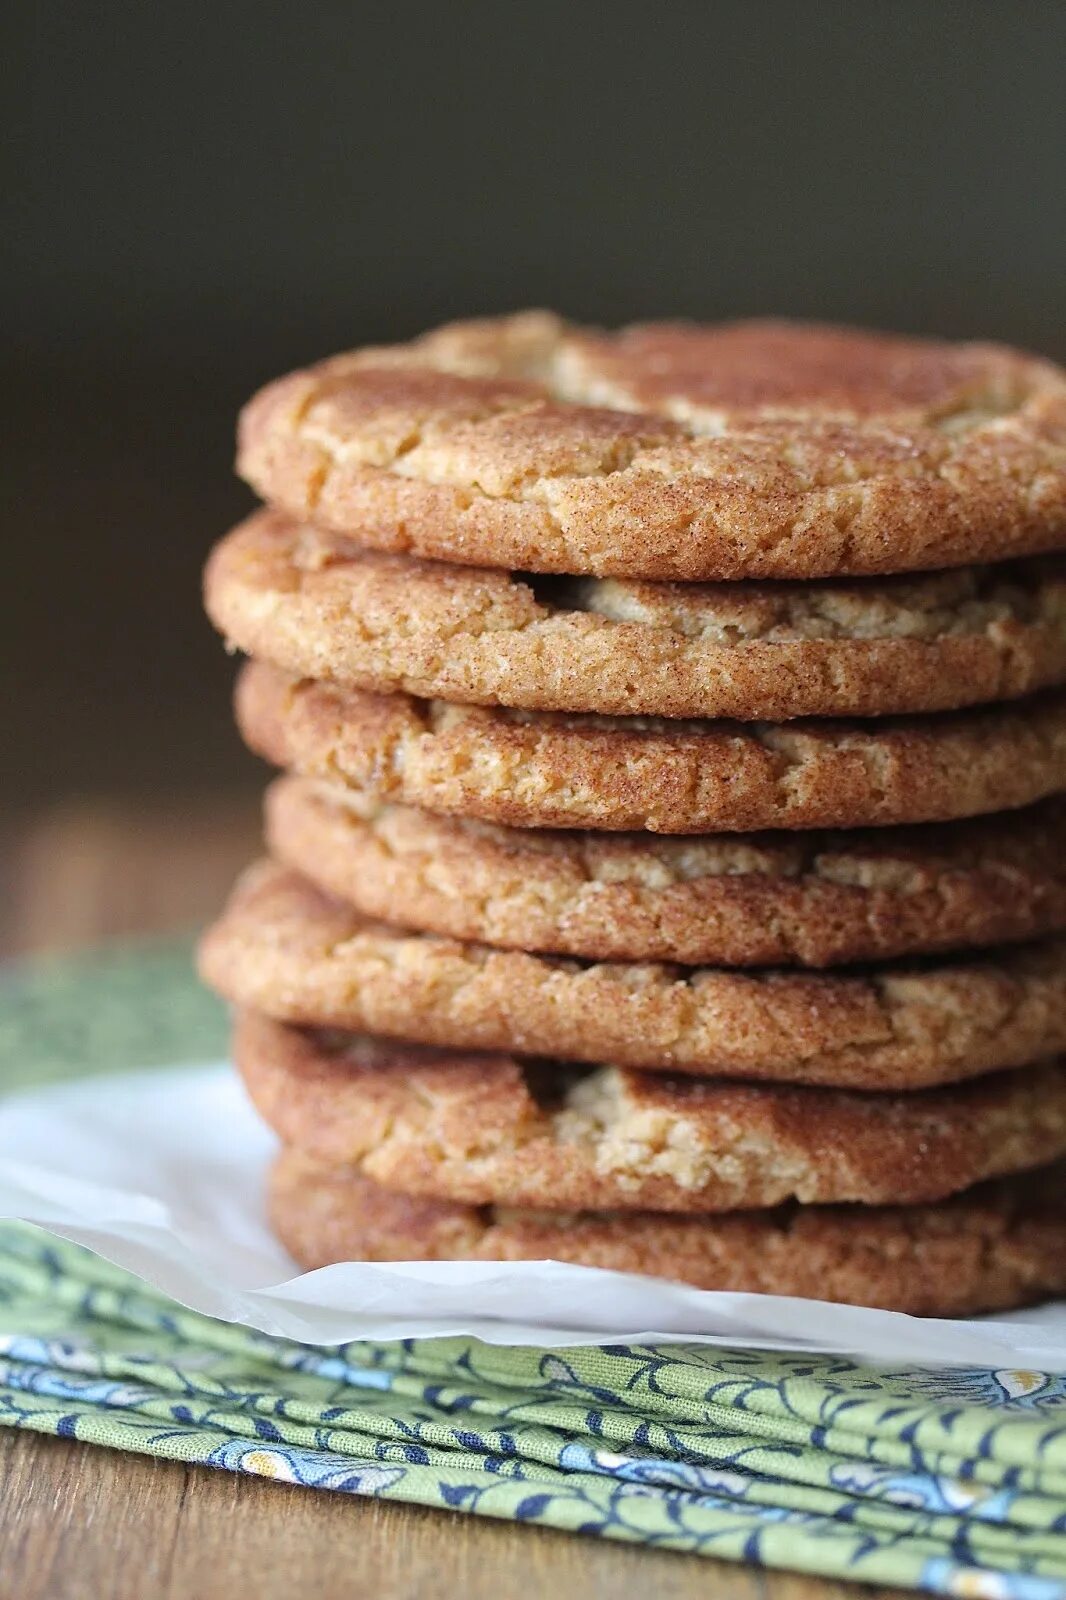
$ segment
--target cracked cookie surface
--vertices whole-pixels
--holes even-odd
[[[1066,1067],[1056,1062],[951,1088],[895,1095],[680,1079],[610,1067],[581,1069],[552,1062],[520,1063],[509,1057],[429,1051],[350,1034],[297,1029],[246,1013],[235,1027],[234,1057],[256,1108],[283,1141],[326,1163],[352,1166],[388,1189],[436,1198],[557,1210],[628,1208],[712,1212],[799,1203],[918,1203],[941,1199],[985,1179],[1066,1156]]]
[[[687,834],[781,829],[840,828],[945,820],[1021,807],[1066,788],[1066,694],[1055,690],[1014,705],[868,723],[839,721],[756,724],[583,716],[458,706],[398,694],[380,695],[311,679],[296,679],[254,660],[239,673],[236,697],[237,725],[250,748],[280,767],[374,793],[382,800],[513,826]]]
[[[611,579],[537,579],[362,550],[351,541],[266,510],[245,521],[214,549],[204,577],[207,611],[230,644],[295,674],[462,703],[620,715],[781,720],[804,716],[865,716],[933,711],[1018,697],[1066,678],[1066,566],[1054,559],[904,578],[795,584],[669,585]]]
[[[1021,1066],[1066,1050],[1066,940],[1060,938],[963,959],[940,959],[855,972],[742,971],[645,963],[584,963],[407,932],[366,918],[268,860],[252,867],[237,884],[228,906],[200,944],[200,972],[225,999],[284,1021],[374,1033],[453,1048],[491,1050],[683,1073],[885,1090],[917,1088]]]
[[[537,312],[451,325],[408,343],[340,355],[268,385],[244,409],[239,430],[238,469],[267,501],[380,549],[513,570],[667,579],[803,578],[924,570],[1062,549],[1066,532],[1066,375],[1051,363],[993,344],[954,344],[851,329],[769,321],[714,325],[651,324],[603,334]]]
[[[369,917],[394,920],[414,929],[505,947],[603,960],[669,961],[689,964],[826,966],[1027,939],[1066,928],[1066,799],[967,823],[847,832],[666,837],[509,829],[376,802],[370,794],[308,779],[282,777],[268,789],[265,806],[267,845],[276,858]]]

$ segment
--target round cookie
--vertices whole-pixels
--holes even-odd
[[[776,829],[842,828],[945,820],[1022,807],[1066,787],[1066,695],[1058,690],[1012,706],[868,723],[806,722],[782,725],[584,717],[446,705],[397,694],[384,696],[309,679],[295,679],[262,662],[250,662],[239,675],[236,698],[237,725],[249,746],[273,764],[374,793],[379,799],[511,826],[691,834]]]
[[[238,470],[264,498],[291,513],[388,551],[514,570],[678,580],[788,579],[928,570],[1058,549],[1066,542],[1066,374],[1053,364],[1000,346],[938,342],[843,328],[759,321],[717,325],[654,324],[608,333],[576,328],[545,312],[446,326],[407,345],[355,351],[277,380],[249,402],[239,424]]]
[[[907,1312],[914,1317],[963,1317],[1030,1304],[1066,1290],[1066,1167],[1001,1180],[934,1206],[785,1206],[774,1211],[740,1211],[722,1216],[681,1216],[653,1211],[550,1213],[397,1196],[351,1171],[325,1166],[296,1150],[282,1150],[271,1173],[270,1222],[300,1267],[324,1267],[334,1261],[565,1261],[742,1294],[781,1294]]]
[[[1066,679],[1066,565],[1055,559],[902,578],[803,584],[660,585],[613,579],[519,579],[508,573],[418,561],[360,549],[344,538],[264,510],[243,523],[214,549],[205,572],[206,610],[231,645],[299,675],[462,703],[620,715],[783,720],[804,716],[864,716],[934,711],[1015,697]]]
[[[762,1208],[795,1199],[805,1203],[916,1203],[937,1200],[988,1178],[1066,1156],[1066,1065],[1051,1064],[948,1089],[891,1096],[678,1079],[608,1067],[578,1070],[553,1064],[521,1065],[509,1057],[433,1052],[350,1034],[299,1030],[247,1013],[236,1022],[234,1058],[255,1106],[283,1141],[326,1163],[351,1166],[388,1189],[435,1198],[556,1210],[631,1208],[687,1212]]]
[[[1066,1049],[1066,939],[1010,948],[991,956],[842,974],[670,967],[649,963],[591,965],[410,933],[368,920],[273,862],[262,862],[245,873],[222,916],[201,942],[200,963],[204,979],[228,1000],[282,1020],[398,1037],[451,1048],[491,1050],[684,1073],[885,1090],[917,1088],[1022,1066]]]
[[[715,835],[677,838],[507,829],[375,802],[371,796],[298,777],[281,777],[267,790],[265,806],[266,843],[273,856],[369,917],[394,920],[406,927],[509,948],[604,960],[668,961],[686,964],[827,966],[1023,940],[1066,929],[1066,800],[1057,798],[1023,811],[947,825],[820,834]]]
[[[329,1167],[291,1148],[277,1156],[270,1177],[269,1209],[272,1226],[291,1256],[306,1270],[350,1260],[555,1260],[685,1282],[703,1289],[784,1295],[877,1307],[921,1316],[963,1316],[1025,1305],[1066,1292],[1066,1167],[1000,1180],[931,1207],[817,1206],[699,1216],[643,1212],[536,1212],[413,1198],[391,1192],[351,1171]]]

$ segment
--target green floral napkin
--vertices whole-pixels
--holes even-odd
[[[91,1254],[19,1223],[0,1225],[0,1423],[341,1492],[402,1500],[775,1567],[996,1600],[1058,1600],[1066,1595],[1066,1379],[1032,1372],[878,1370],[838,1358],[715,1350],[703,1346],[507,1349],[456,1338],[317,1348],[290,1343],[187,1312]],[[183,950],[159,947],[8,976],[0,993],[0,1041],[6,1084],[110,1067],[197,1058],[219,1050],[222,1016],[194,987]]]

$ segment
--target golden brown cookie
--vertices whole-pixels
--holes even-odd
[[[570,326],[548,313],[535,313],[448,326],[409,344],[344,354],[273,383],[252,399],[241,419],[237,469],[269,502],[379,549],[514,570],[672,579],[801,578],[926,570],[1054,550],[1066,542],[1066,375],[1052,364],[997,345],[953,344],[850,329],[770,321],[715,325],[653,324],[604,333]]]
[[[270,1214],[273,1227],[292,1256],[306,1269],[349,1260],[556,1260],[680,1281],[705,1289],[768,1293],[871,1306],[918,1315],[961,1316],[1025,1305],[1066,1291],[1066,1170],[1062,1166],[988,1184],[939,1205],[909,1207],[803,1206],[708,1216],[682,1216],[645,1211],[550,1213],[418,1199],[393,1193],[351,1171],[329,1167],[291,1148],[278,1155],[270,1177]]]
[[[512,1058],[434,1052],[351,1034],[301,1030],[246,1013],[237,1023],[233,1048],[238,1068],[259,1112],[283,1141],[329,1164],[349,1165],[388,1189],[435,1198],[560,1210],[630,1208],[688,1212],[768,1207],[793,1199],[808,1203],[916,1203],[939,1199],[993,1176],[1066,1156],[1066,1065],[1050,1064],[954,1087],[892,1096],[682,1079],[615,1068],[577,1069],[552,1063],[520,1064]]]
[[[1015,697],[1066,679],[1066,565],[1055,559],[900,578],[795,584],[660,585],[614,579],[517,578],[506,572],[425,562],[360,549],[346,539],[264,510],[241,525],[214,549],[205,574],[206,609],[231,645],[291,672],[372,689],[475,704],[621,715],[782,720],[805,716],[862,716],[933,711]]]
[[[238,677],[237,720],[246,743],[269,761],[308,775],[370,791],[382,800],[513,826],[689,834],[773,829],[840,828],[945,820],[1025,806],[1066,787],[1066,694],[1056,691],[1011,706],[867,723],[805,722],[782,725],[613,719],[454,706],[291,678],[262,662],[251,662]]]
[[[582,963],[410,933],[370,921],[271,861],[250,868],[200,947],[201,974],[226,999],[282,1020],[381,1034],[452,1048],[514,1051],[520,1054],[718,1076],[889,1090],[945,1083],[1031,1062],[1066,1050],[1066,939],[1010,948],[988,956],[871,970],[863,975],[670,967],[656,964]]]
[[[409,928],[505,947],[603,960],[642,960],[734,966],[789,964],[818,967],[1028,939],[1066,928],[1066,801],[1058,798],[1019,812],[951,824],[848,832],[667,837],[507,829],[379,803],[371,796],[309,779],[282,777],[266,793],[266,840],[272,855],[369,917],[394,920]]]

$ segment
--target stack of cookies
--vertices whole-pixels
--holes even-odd
[[[239,470],[269,503],[212,552],[206,606],[230,645],[247,653],[236,700],[243,738],[285,773],[267,793],[268,860],[251,868],[201,948],[204,978],[237,1007],[235,1058],[254,1102],[284,1143],[271,1180],[274,1227],[300,1263],[396,1258],[563,1259],[735,1290],[764,1290],[941,1314],[1010,1307],[1066,1288],[1066,797],[1066,586],[1066,373],[1012,350],[776,323],[641,326],[605,335],[537,313],[449,326],[404,346],[356,351],[279,380],[254,398],[241,419]]]

